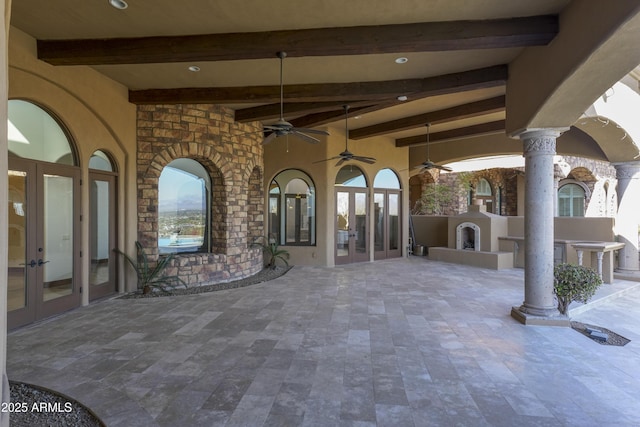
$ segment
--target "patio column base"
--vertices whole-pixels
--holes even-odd
[[[560,315],[557,310],[549,310],[549,315],[545,315],[528,313],[524,310],[527,310],[521,306],[519,307],[512,307],[511,314],[512,317],[521,323],[525,325],[554,326],[569,327],[571,326],[569,317]]]

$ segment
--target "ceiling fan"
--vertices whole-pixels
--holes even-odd
[[[359,161],[370,164],[374,164],[377,160],[375,158],[355,155],[348,150],[348,112],[349,108],[348,104],[343,106],[345,113],[345,150],[338,155],[327,159],[318,161],[313,163],[329,161],[337,159],[340,160],[336,163],[336,167],[342,165],[344,162],[352,160]]]
[[[420,172],[431,169],[438,169],[449,172],[453,170],[446,166],[436,164],[429,159],[429,147],[430,143],[429,140],[429,136],[430,124],[428,123],[426,124],[427,130],[427,144],[426,142],[427,150],[427,158],[424,162],[419,165],[415,166],[414,169],[420,169]]]
[[[270,143],[277,137],[289,135],[294,135],[310,143],[318,143],[320,140],[307,134],[329,135],[328,131],[305,128],[299,128],[295,127],[289,122],[284,119],[283,74],[283,65],[284,59],[287,55],[286,52],[281,51],[276,54],[280,59],[280,117],[278,121],[270,125],[264,125],[262,130],[266,133],[271,132],[263,141],[263,145]]]

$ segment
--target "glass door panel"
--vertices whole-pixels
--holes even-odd
[[[44,200],[43,217],[42,247],[38,248],[38,266],[42,267],[43,283],[42,301],[49,301],[66,296],[71,295],[73,291],[73,283],[74,261],[73,257],[74,237],[74,224],[73,177],[51,174],[44,174],[43,196]]]
[[[389,251],[396,251],[400,249],[400,232],[399,199],[399,194],[390,193],[388,194],[389,210],[388,218],[389,230]]]
[[[349,212],[349,192],[338,191],[336,194],[336,254],[337,258],[349,256],[349,225],[350,221]]]
[[[22,170],[10,170],[8,172],[8,234],[8,262],[7,307],[9,312],[25,308],[27,304],[27,281],[30,265],[27,259],[27,172]]]
[[[91,170],[90,175],[90,221],[89,225],[90,231],[89,235],[90,245],[89,300],[93,300],[116,293],[116,258],[113,250],[116,246],[116,199],[115,195],[116,185],[116,176]]]
[[[381,193],[374,193],[374,225],[375,229],[374,236],[374,249],[376,252],[385,251],[385,238],[385,194]]]
[[[109,227],[110,223],[109,212],[110,214],[109,199],[109,181],[92,180],[90,198],[91,196],[90,204],[91,236],[90,240],[91,250],[91,261],[89,279],[89,283],[93,286],[100,285],[109,281],[110,277],[109,265],[110,261],[110,246],[109,242],[110,232]]]
[[[365,256],[368,251],[367,244],[367,196],[365,192],[355,192],[354,196],[355,202],[355,233],[352,233],[355,240],[355,254],[359,259],[356,260],[367,260],[361,258],[364,253]]]

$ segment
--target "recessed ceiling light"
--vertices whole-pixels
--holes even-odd
[[[115,8],[122,10],[126,9],[128,6],[128,4],[123,0],[109,0],[109,4]]]
[[[398,57],[400,58],[396,58],[395,61],[398,64],[403,64],[407,62],[408,62],[408,58],[404,57]]]
[[[192,72],[198,72],[200,71],[200,67],[195,65],[192,65],[188,67],[188,70]]]
[[[399,97],[398,95],[397,100],[401,101],[405,101],[409,98],[407,96],[403,95],[400,96]]]

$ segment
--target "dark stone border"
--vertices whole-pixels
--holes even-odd
[[[106,427],[105,423],[89,408],[64,394],[41,386],[10,380],[10,403],[4,403],[10,411],[10,425],[20,427],[46,426],[51,427]]]
[[[215,284],[172,289],[163,291],[159,290],[155,290],[148,294],[144,294],[140,291],[136,291],[131,293],[120,296],[118,299],[125,299],[148,298],[198,294],[223,290],[234,289],[244,287],[269,281],[282,276],[288,272],[294,266],[287,266],[274,269],[264,269],[252,276],[246,278],[223,283],[219,283]]]
[[[571,327],[585,336],[602,345],[623,346],[630,342],[630,340],[602,327],[583,323],[575,321],[571,321]],[[606,340],[598,337],[599,334],[594,334],[590,331],[595,331],[603,333],[607,335]]]

